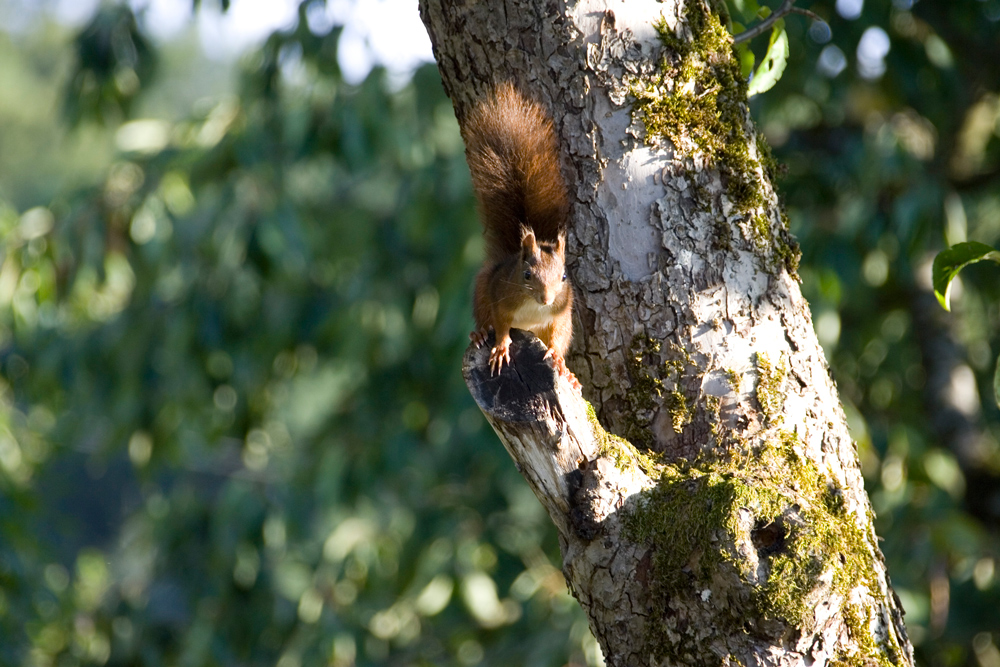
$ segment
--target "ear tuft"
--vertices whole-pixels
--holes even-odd
[[[531,228],[521,224],[521,244],[522,252],[526,255],[534,255],[537,251],[537,242],[534,232]]]

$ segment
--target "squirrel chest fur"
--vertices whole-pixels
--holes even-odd
[[[560,172],[556,140],[552,122],[541,107],[523,97],[511,84],[500,84],[491,96],[475,107],[461,126],[486,241],[486,258],[476,280],[472,309],[477,329],[469,336],[478,347],[484,344],[491,329],[497,336],[490,355],[490,367],[495,374],[509,361],[510,328],[529,330],[542,340],[560,372],[571,376],[563,361],[572,336],[572,288],[566,276],[565,255],[568,203],[565,185]]]

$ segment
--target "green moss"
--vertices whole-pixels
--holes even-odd
[[[690,464],[660,465],[658,482],[624,518],[625,537],[650,547],[652,556],[651,600],[664,608],[653,610],[652,619],[668,618],[667,603],[678,597],[696,605],[706,587],[711,592],[716,582],[735,577],[742,581],[742,588],[750,591],[750,599],[731,605],[712,606],[717,634],[692,643],[689,637],[667,632],[659,621],[650,622],[651,644],[662,648],[664,656],[687,656],[678,662],[697,664],[711,658],[713,641],[728,634],[760,626],[760,621],[781,620],[807,633],[813,621],[813,592],[827,584],[845,598],[860,585],[877,595],[872,553],[856,520],[844,507],[841,490],[811,462],[796,455],[796,435],[776,429],[750,461]],[[874,643],[861,646],[869,661],[893,660],[892,649]],[[751,558],[746,548],[749,543],[756,554]],[[864,628],[864,623],[853,623],[851,627]]]
[[[782,353],[776,366],[764,353],[757,353],[756,358],[758,373],[758,382],[756,392],[756,397],[762,413],[770,423],[777,424],[781,422],[785,397],[784,390],[788,367],[787,358]]]
[[[772,183],[776,181],[778,177],[784,173],[785,168],[777,160],[774,156],[770,146],[762,133],[758,130],[755,136],[755,143],[759,160],[765,174]]]
[[[859,649],[858,653],[838,655],[832,662],[833,665],[848,667],[891,667],[899,663],[898,645],[894,648],[880,645],[875,639],[871,631],[871,609],[852,603],[846,603],[843,610],[844,618],[853,642]]]
[[[652,439],[650,430],[652,414],[658,406],[658,401],[665,393],[663,381],[650,372],[649,363],[651,357],[659,357],[660,343],[648,337],[636,336],[631,343],[628,359],[632,383],[624,398],[629,404],[631,420],[625,427],[625,434],[627,438],[644,449],[651,449]],[[643,418],[638,415],[648,415]]]
[[[720,417],[721,407],[721,400],[718,396],[706,395],[705,400],[706,414],[709,424],[710,433],[715,447],[720,446],[723,442],[726,435],[726,430],[722,425],[722,421]]]
[[[735,393],[739,393],[740,388],[742,381],[740,374],[736,370],[729,368],[723,369],[728,383],[731,389]]]
[[[666,394],[665,398],[664,405],[670,415],[672,427],[675,433],[681,433],[683,429],[692,419],[692,412],[688,405],[687,399],[680,390],[675,389]]]
[[[631,343],[629,357],[629,368],[632,384],[625,397],[629,404],[632,422],[626,426],[625,434],[628,439],[645,449],[650,449],[652,444],[651,421],[661,406],[669,412],[674,432],[679,433],[692,421],[694,410],[681,388],[681,381],[687,369],[695,364],[689,353],[677,344],[671,343],[669,355],[661,362],[661,346],[659,342],[642,336],[636,336]],[[665,381],[672,383],[674,388],[668,389]],[[660,363],[662,371],[658,374],[656,367]]]
[[[728,251],[732,250],[733,237],[731,225],[723,218],[720,217],[715,219],[714,228],[715,233],[713,240],[713,247],[722,250]],[[704,195],[699,195],[699,200],[704,201]]]
[[[765,255],[773,247],[773,268],[786,267],[793,276],[798,264],[798,247],[788,238],[787,225],[777,229],[757,211],[767,203],[767,188],[761,173],[773,182],[780,168],[759,131],[748,137],[746,122],[747,83],[742,76],[738,58],[733,53],[731,37],[720,20],[698,0],[687,3],[686,22],[691,34],[690,40],[674,33],[663,18],[653,24],[668,52],[655,76],[630,81],[630,91],[635,99],[634,112],[642,119],[649,137],[666,137],[680,155],[701,153],[720,170],[728,197],[736,213],[751,217],[753,242]],[[714,244],[721,249],[731,248],[731,233],[728,222],[721,219]],[[752,142],[756,147],[756,159],[748,149]]]
[[[770,223],[762,214],[755,214],[751,220],[751,228],[754,242],[760,247],[766,248],[770,235]]]
[[[775,240],[774,250],[776,255],[781,261],[791,276],[797,280],[801,280],[797,274],[801,258],[801,251],[797,241],[791,234],[789,227],[789,219],[783,207],[779,208],[781,220],[781,225],[777,236]]]
[[[694,366],[695,364],[688,350],[675,343],[670,343],[670,357],[664,363],[668,371],[674,375],[674,379],[679,381],[680,377],[688,366]]]
[[[593,406],[587,401],[587,414],[594,436],[597,441],[598,456],[610,459],[618,470],[627,471],[636,466],[650,477],[657,474],[657,464],[652,456],[641,452],[625,439],[607,432],[600,424]]]
[[[683,371],[683,368],[687,366],[694,366],[694,359],[691,358],[691,353],[676,343],[670,343],[670,353],[682,361],[684,365],[680,370]]]
[[[740,212],[748,211],[763,202],[756,170],[756,162],[749,157],[742,104],[747,94],[746,82],[742,78],[738,62],[733,56],[730,36],[717,18],[709,13],[696,1],[688,5],[687,22],[693,36],[690,41],[675,35],[663,19],[654,24],[663,43],[672,53],[673,58],[664,58],[658,77],[633,83],[631,91],[636,100],[635,110],[642,116],[648,135],[668,138],[680,153],[701,152],[715,158],[727,179],[727,193]]]
[[[628,413],[630,421],[625,425],[623,433],[627,439],[646,450],[652,449],[652,421],[661,408],[667,411],[673,431],[679,434],[694,418],[695,408],[690,398],[683,392],[682,381],[691,368],[698,368],[688,350],[672,342],[666,355],[661,353],[661,344],[653,339],[639,335],[633,338],[629,349],[628,362],[631,385],[624,395],[629,407]]]

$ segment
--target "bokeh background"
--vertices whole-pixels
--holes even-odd
[[[411,2],[388,0],[74,2],[70,0],[0,0],[0,665],[275,665],[282,667],[373,665],[599,665],[600,653],[562,579],[555,531],[467,394],[459,372],[470,327],[470,284],[483,251],[459,132]],[[966,239],[1000,246],[1000,0],[826,0],[802,3],[827,21],[787,18],[792,53],[782,80],[750,106],[786,172],[779,186],[804,254],[800,275],[855,437],[889,568],[921,665],[1000,667],[1000,414],[990,384],[1000,347],[1000,267],[985,263],[963,270],[946,314],[930,291],[930,263],[936,250]]]

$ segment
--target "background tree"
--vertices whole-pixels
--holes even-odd
[[[73,61],[72,35],[43,17],[22,31],[0,33],[5,94],[0,99],[0,192],[4,255],[0,275],[1,369],[5,385],[0,460],[0,662],[6,664],[150,664],[209,661],[227,664],[598,664],[596,645],[557,568],[556,537],[540,507],[485,425],[456,371],[470,325],[468,295],[480,242],[456,125],[434,68],[419,70],[409,84],[389,86],[378,68],[358,87],[344,84],[335,58],[339,29],[322,22],[322,2],[304,2],[299,24],[246,57],[232,83],[198,59],[190,37],[154,46],[160,57],[153,80],[142,79],[128,115],[105,114],[103,127],[86,116],[70,134],[57,114],[59,90],[89,63]],[[796,16],[786,20],[791,56],[781,81],[750,107],[788,173],[780,186],[804,254],[800,272],[859,447],[884,549],[920,664],[993,665],[997,658],[1000,592],[995,573],[998,410],[986,397],[1000,326],[997,287],[985,265],[966,268],[949,317],[942,320],[920,273],[946,231],[997,246],[995,178],[1000,143],[993,125],[996,1],[963,0],[940,8],[924,2],[815,3],[809,7],[829,22],[829,33]],[[875,28],[888,36],[889,52],[860,47]]]

